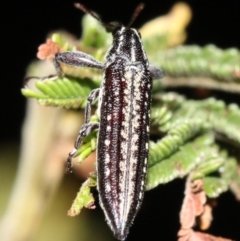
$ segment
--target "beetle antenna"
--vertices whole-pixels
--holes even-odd
[[[133,23],[139,14],[143,9],[145,5],[143,4],[145,3],[140,3],[136,8],[128,25],[126,26],[129,27],[133,24]]]
[[[84,12],[85,13],[90,15],[97,20],[104,26],[107,28],[105,29],[109,29],[111,30],[115,28],[115,25],[110,23],[103,22],[101,18],[96,14],[87,8],[83,5],[79,3],[74,3],[74,6],[78,9]]]
[[[84,12],[90,15],[94,18],[100,22],[104,25],[106,24],[104,23],[103,22],[99,17],[99,16],[90,10],[88,9],[83,5],[79,3],[74,3],[74,6]]]

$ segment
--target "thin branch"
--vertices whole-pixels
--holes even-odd
[[[167,87],[187,87],[202,88],[206,88],[228,92],[236,93],[240,93],[240,83],[232,82],[222,82],[218,80],[206,77],[197,77],[199,76],[193,77],[173,77],[165,76],[161,81],[162,86],[166,88]]]

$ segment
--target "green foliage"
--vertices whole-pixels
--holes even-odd
[[[110,45],[112,40],[111,33],[107,33],[105,27],[104,27],[101,25],[99,23],[96,19],[89,15],[87,15],[83,18],[82,22],[85,27],[84,26],[81,39],[84,48],[85,47],[91,47],[97,49],[107,47]]]
[[[95,187],[96,185],[96,179],[95,175],[91,175],[82,185],[69,211],[68,210],[68,215],[70,216],[74,216],[78,215],[83,207],[91,209],[94,209],[95,207],[94,203],[94,199],[91,192],[91,187]]]
[[[148,190],[153,188],[160,184],[168,182],[178,177],[183,177],[187,174],[191,172],[200,162],[205,162],[208,157],[208,147],[213,144],[213,138],[207,134],[202,136],[198,137],[191,141],[178,146],[179,147],[172,151],[171,142],[170,140],[167,145],[162,143],[161,139],[158,143],[151,143],[150,147],[149,170],[148,168],[147,184],[146,189]],[[161,157],[162,153],[166,154]],[[160,156],[160,158],[157,157]]]
[[[22,89],[22,94],[27,97],[32,98],[36,98],[41,105],[52,106],[58,106],[66,108],[70,108],[77,109],[75,108],[85,107],[86,103],[86,99],[90,90],[97,87],[94,82],[89,79],[85,78],[78,81],[72,78],[58,78],[53,80],[51,79],[45,79],[45,81],[35,81],[35,85],[39,91],[35,91],[27,88]],[[81,85],[80,82],[78,82],[81,81]]]
[[[204,177],[203,181],[204,185],[204,190],[206,194],[209,198],[214,198],[218,197],[221,193],[227,191],[228,189],[228,184],[226,180],[216,177]]]
[[[83,143],[78,150],[75,156],[79,157],[78,158],[78,163],[80,163],[84,161],[90,154],[96,150],[97,140],[97,132],[96,132],[91,133],[91,134],[84,138]]]
[[[225,157],[226,160],[221,170],[221,178],[226,180],[229,186],[230,191],[231,190],[238,200],[240,200],[240,171],[239,164],[236,157]]]
[[[212,78],[227,82],[236,81],[234,82],[240,83],[240,78],[239,73],[240,69],[239,65],[240,57],[240,50],[233,48],[223,50],[213,45],[208,45],[204,47],[194,46],[180,46],[173,49],[168,50],[155,53],[153,57],[155,61],[168,75],[176,77],[180,77],[199,76]]]

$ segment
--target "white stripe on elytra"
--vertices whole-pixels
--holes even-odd
[[[122,195],[118,198],[120,198],[119,214],[120,213],[123,223],[127,221],[129,212],[131,207],[132,200],[134,196],[135,188],[136,183],[133,180],[136,173],[136,169],[138,160],[134,155],[134,151],[138,150],[139,135],[136,133],[134,133],[134,130],[139,128],[140,116],[138,116],[137,112],[140,108],[138,102],[141,101],[141,94],[139,90],[143,76],[143,72],[138,68],[136,68],[136,65],[132,65],[126,67],[124,77],[126,85],[126,89],[124,91],[124,103],[128,105],[126,105],[123,110],[124,115],[124,119],[122,123],[123,128],[121,131],[121,136],[125,140],[121,142],[121,150],[122,160],[120,160],[119,165],[121,171],[123,176],[119,180],[119,186],[122,193],[126,193],[127,197]],[[142,192],[143,190],[144,181],[141,185]],[[131,93],[131,92],[133,87],[135,92]],[[126,162],[127,159],[130,162]],[[138,196],[141,197],[141,195]]]

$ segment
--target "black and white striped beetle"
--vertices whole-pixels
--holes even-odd
[[[75,66],[91,67],[104,70],[103,80],[99,89],[93,89],[87,100],[87,104],[85,112],[85,122],[81,128],[75,144],[74,150],[70,152],[67,162],[67,169],[71,170],[71,160],[76,153],[84,137],[85,137],[95,130],[99,130],[97,145],[97,186],[99,194],[100,204],[105,214],[108,224],[114,233],[115,237],[120,240],[125,240],[128,234],[131,225],[142,203],[145,185],[145,178],[147,169],[150,115],[151,94],[152,88],[152,79],[164,77],[162,71],[154,67],[150,67],[148,61],[147,57],[143,48],[140,35],[136,29],[130,28],[130,26],[143,7],[141,3],[135,11],[129,25],[126,27],[119,23],[103,23],[98,16],[80,4],[75,4],[76,7],[91,15],[105,26],[112,29],[113,39],[112,45],[106,55],[106,62],[103,64],[84,52],[65,52],[56,54],[54,61],[55,66],[58,74],[61,75],[60,63]],[[98,97],[98,112],[100,123],[90,123],[91,103]]]

